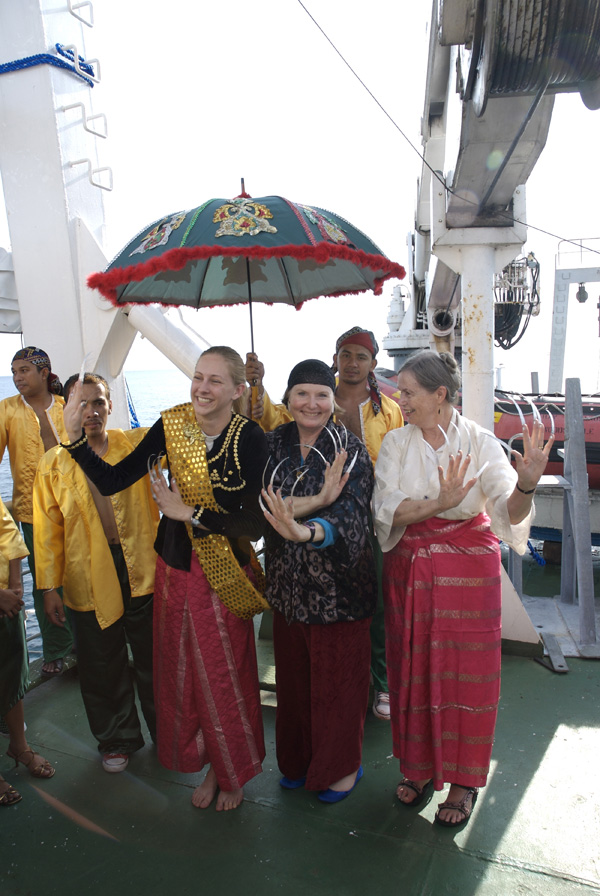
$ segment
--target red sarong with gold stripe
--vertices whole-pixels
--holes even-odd
[[[483,513],[468,521],[454,521],[434,518],[408,526],[398,545],[384,556],[384,582],[387,666],[389,682],[394,755],[399,758],[402,773],[413,781],[433,778],[436,791],[447,782],[470,786],[483,786],[486,782],[491,756],[500,688],[501,636],[501,591],[499,543],[490,529],[489,518]]]
[[[238,789],[261,771],[265,752],[253,621],[234,616],[212,590],[193,552],[189,572],[171,568],[159,557],[157,561],[154,598],[154,683],[157,718],[157,744],[159,761],[167,768],[183,772],[197,772],[210,762],[216,774],[219,787],[224,790]]]

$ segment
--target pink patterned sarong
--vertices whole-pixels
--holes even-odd
[[[180,772],[196,772],[210,762],[215,771],[219,787],[224,790],[238,789],[261,771],[265,752],[253,622],[236,618],[222,603],[210,587],[196,557],[193,553],[190,572],[173,569],[158,557],[155,584],[154,607],[154,683],[157,718],[158,757],[163,766]]]
[[[484,786],[489,770],[500,689],[501,633],[501,593],[499,540],[491,533],[488,517],[482,513],[470,521],[452,521],[436,518],[408,526],[399,544],[384,556],[384,587],[386,622],[386,647],[394,753],[405,776],[416,781],[433,778],[436,791],[447,782],[470,786]]]

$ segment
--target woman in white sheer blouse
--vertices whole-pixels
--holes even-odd
[[[500,685],[501,607],[499,538],[521,553],[525,551],[532,514],[534,490],[545,468],[553,438],[544,446],[543,424],[534,421],[531,433],[523,426],[523,455],[513,451],[517,467],[513,469],[495,435],[461,416],[453,406],[460,386],[460,373],[452,354],[424,351],[412,356],[399,373],[400,404],[406,425],[385,435],[375,469],[374,513],[377,535],[384,553],[384,597],[386,608],[386,643],[394,752],[404,776],[395,793],[402,806],[414,808],[428,803],[434,791],[451,784],[447,800],[439,805],[435,822],[452,827],[468,821],[480,787],[486,783],[491,756]]]

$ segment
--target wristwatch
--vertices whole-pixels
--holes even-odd
[[[200,518],[204,512],[204,508],[200,505],[196,504],[192,515],[190,520],[190,524],[195,527],[199,527],[201,525]]]

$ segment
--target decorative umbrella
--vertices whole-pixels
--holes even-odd
[[[354,294],[369,290],[381,295],[383,282],[389,278],[404,278],[404,268],[388,259],[368,237],[344,219],[320,208],[298,204],[277,196],[254,199],[244,192],[242,180],[242,194],[234,199],[213,199],[194,209],[165,216],[140,233],[116,257],[104,272],[91,275],[87,282],[115,305],[135,303],[201,307],[249,303],[252,347],[254,351],[251,301],[292,304],[299,307],[305,300],[322,296]]]

